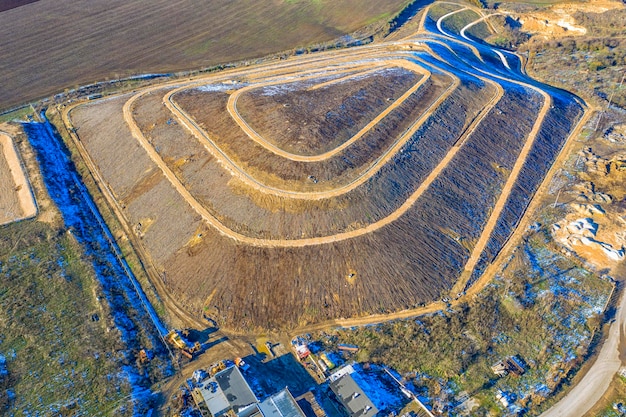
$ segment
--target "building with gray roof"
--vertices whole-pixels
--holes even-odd
[[[286,387],[285,389],[276,394],[273,395],[258,405],[264,417],[305,417],[305,415],[300,407],[296,402],[289,390]]]
[[[350,373],[345,373],[340,378],[336,379],[330,383],[330,388],[335,394],[337,398],[351,417],[372,417],[377,415],[378,410],[372,402],[352,377]]]
[[[261,402],[256,397],[237,366],[232,366],[202,381],[192,390],[192,395],[203,416],[214,417],[306,417],[287,388]]]
[[[245,380],[237,367],[232,366],[219,372],[213,376],[202,381],[193,391],[193,396],[201,409],[206,407],[211,416],[215,417],[219,417],[226,414],[234,414],[238,416],[241,411],[258,402],[258,400]],[[200,406],[203,401],[205,407]]]

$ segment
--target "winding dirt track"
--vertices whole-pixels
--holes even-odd
[[[128,123],[132,133],[146,151],[155,164],[159,167],[170,182],[200,216],[224,235],[243,243],[256,246],[267,247],[301,247],[329,243],[358,237],[377,230],[395,221],[409,209],[448,165],[466,140],[503,95],[503,89],[498,84],[494,84],[497,89],[486,106],[467,128],[458,141],[410,197],[395,212],[384,218],[363,228],[330,236],[302,239],[287,240],[283,239],[266,239],[254,238],[232,231],[212,215],[197,201],[169,168],[143,135],[132,119],[132,110],[133,98],[124,105],[124,116]],[[381,166],[393,157],[401,145],[396,144],[384,154],[384,160],[380,162]],[[404,136],[410,137],[429,116],[429,112],[426,113],[416,123]],[[430,107],[434,108],[443,101],[446,97],[440,97]],[[354,180],[352,187],[358,186],[357,182],[364,182],[363,178]],[[332,195],[339,195],[343,190],[335,188]],[[458,81],[458,77],[455,83],[447,89],[456,88]],[[229,163],[234,165],[233,161],[228,160]],[[222,154],[225,159],[228,156]]]
[[[552,102],[549,95],[535,86],[517,81],[512,82],[537,91],[543,96],[544,100],[541,110],[529,134],[488,220],[464,268],[465,272],[455,286],[452,293],[463,291],[496,225],[501,213],[516,182]],[[392,222],[409,209],[453,158],[458,150],[455,145],[422,184],[400,208],[389,216],[363,228],[326,237],[291,240],[274,240],[251,238],[258,244],[262,242],[275,242],[269,246],[287,247],[292,246],[307,246],[344,240],[372,232]],[[323,160],[339,152],[357,140],[410,95],[415,90],[419,87],[419,83],[388,108],[348,141],[337,148],[324,154],[310,157],[305,157],[288,153],[272,145],[250,128],[237,112],[236,103],[240,94],[251,89],[285,82],[281,80],[245,87],[231,96],[228,103],[228,110],[249,137],[269,150],[288,159],[312,161]],[[182,124],[186,126],[196,137],[204,139],[204,143],[213,155],[221,159],[231,172],[238,172],[242,180],[253,179],[253,184],[247,183],[256,188],[265,186],[252,178],[227,157],[199,126],[174,103],[170,97],[181,89],[177,89],[165,95],[164,101]],[[338,195],[342,191],[347,192],[369,179],[364,175],[347,185],[324,193],[298,193],[312,199],[325,198]],[[405,134],[405,141],[400,141],[374,164],[380,166],[388,161],[410,136]],[[420,124],[409,132],[412,135],[430,115],[435,104],[440,104],[443,100],[441,96],[419,120]],[[479,122],[497,102],[492,100],[472,126],[467,133],[471,133]],[[241,235],[232,231],[230,237],[239,240]],[[500,75],[488,74],[493,77],[504,80]],[[499,99],[503,93],[499,85]],[[288,192],[287,196],[294,197],[293,192]],[[193,203],[202,206],[196,199]],[[467,136],[459,141],[461,145]],[[126,121],[130,124],[134,121]],[[205,214],[199,213],[205,218]]]
[[[210,140],[198,125],[178,108],[171,98],[175,91],[202,85],[208,82],[223,82],[230,79],[265,81],[265,85],[276,83],[275,77],[293,77],[293,73],[329,71],[341,72],[351,71],[349,64],[361,59],[375,61],[380,58],[380,52],[388,48],[394,51],[407,45],[414,50],[417,45],[426,53],[429,49],[425,42],[443,43],[435,38],[440,35],[425,32],[422,19],[419,34],[428,34],[430,39],[420,39],[414,35],[402,41],[355,48],[338,57],[336,53],[328,52],[311,57],[301,57],[289,62],[264,64],[248,70],[229,70],[219,74],[185,82],[175,81],[146,89],[137,94],[124,104],[123,113],[131,132],[171,184],[201,217],[222,234],[245,244],[266,247],[301,247],[329,243],[352,238],[372,232],[393,222],[406,212],[449,164],[476,127],[498,102],[503,94],[503,89],[493,78],[506,79],[498,75],[475,68],[491,78],[477,77],[497,87],[497,91],[486,106],[470,124],[456,143],[422,183],[400,208],[387,217],[360,229],[324,237],[288,240],[276,240],[252,238],[230,230],[209,213],[191,194],[169,168],[143,135],[133,119],[132,105],[141,96],[168,87],[177,87],[165,95],[164,102],[182,123],[206,144]],[[540,91],[544,98],[542,109],[518,157],[486,226],[469,259],[465,268],[468,272],[473,269],[479,256],[487,242],[532,146],[550,104],[549,95],[532,85],[508,79],[512,82]],[[299,329],[301,331],[326,328],[339,325],[349,326],[367,324],[428,313],[442,308],[443,303],[435,303],[426,307],[382,315],[375,315],[345,320],[337,320]],[[213,143],[212,152],[232,174],[248,180],[255,189],[267,191],[268,187],[255,181],[239,167]],[[318,199],[338,195],[345,190],[335,189],[325,195],[321,193],[295,193],[285,190],[277,190],[291,198]],[[242,119],[244,131],[254,140],[267,146],[268,142],[251,129],[247,130]],[[397,143],[388,150],[383,159],[378,161],[379,165],[386,163],[400,148]],[[394,103],[365,128],[370,129],[400,103]],[[455,38],[451,41],[469,48],[482,60],[478,49],[470,43]],[[431,111],[445,99],[442,94],[420,119],[420,124],[424,122]],[[229,110],[234,118],[240,117],[236,111],[236,97],[229,102]],[[468,296],[477,292],[485,281],[481,278],[468,292]],[[458,86],[459,80],[454,76],[455,81],[450,88]],[[417,122],[410,130],[411,134],[417,130]],[[68,116],[64,117],[68,126],[72,126]],[[367,130],[363,129],[355,140],[361,137]],[[272,149],[285,158],[280,149]],[[373,71],[370,61],[367,71]],[[350,74],[343,78],[348,78],[359,74]],[[352,72],[363,68],[355,68],[353,63]],[[65,116],[69,115],[71,108],[66,110]],[[356,185],[360,178],[351,183]],[[330,152],[340,152],[336,149]],[[332,60],[333,65],[327,64]]]
[[[492,263],[490,263],[476,282],[471,287],[466,288],[467,281],[500,216],[494,216],[495,208],[485,228],[491,228],[491,233],[483,232],[465,267],[465,272],[451,291],[451,295],[465,290],[461,296],[453,299],[448,303],[437,301],[421,307],[383,314],[374,314],[358,317],[336,319],[298,327],[290,332],[292,336],[340,327],[346,328],[378,324],[390,321],[416,317],[441,311],[450,306],[454,306],[467,302],[478,295],[491,281],[518,243],[532,220],[530,216],[540,207],[543,194],[554,176],[567,157],[572,143],[571,139],[579,135],[583,127],[591,118],[594,112],[586,111],[571,132],[565,144],[553,162],[551,167],[531,199],[517,227],[509,237]],[[599,360],[598,371],[583,381],[602,385],[586,395],[577,396],[573,393],[562,400],[557,406],[557,410],[551,410],[541,415],[543,417],[583,415],[577,412],[572,415],[571,411],[576,410],[576,405],[566,404],[570,402],[581,405],[593,398],[593,404],[599,399],[606,389],[606,384],[599,375],[610,378],[617,370],[613,364],[614,343],[607,342],[608,346],[602,349],[607,360]],[[518,178],[520,169],[515,169],[519,163],[522,167],[525,160],[531,147],[540,125],[536,123],[531,132],[532,140],[527,140],[509,177],[497,204],[506,202],[511,190],[507,185],[512,182],[513,174]],[[626,335],[626,294],[624,294],[620,306],[621,321],[614,323],[611,331],[619,332],[623,326],[622,332]],[[539,116],[543,119],[550,107],[551,99],[545,92],[529,84],[520,83],[539,92],[545,99]],[[419,33],[428,33],[424,27],[427,11],[431,6],[427,6],[421,21]],[[457,39],[442,31],[442,35],[457,43],[464,44],[467,43]],[[482,61],[479,50],[471,45],[465,45],[470,46],[475,55]],[[607,365],[603,362],[609,362],[612,373],[607,373]],[[404,40],[414,40],[416,35],[411,35]],[[580,383],[579,390],[584,390],[585,384]],[[511,69],[503,59],[503,64],[507,69]],[[588,108],[587,103],[581,102],[584,109]],[[463,10],[474,9],[466,6]],[[502,209],[497,210],[501,213]]]
[[[369,70],[350,75],[350,78],[363,75],[383,68],[400,67],[422,74],[422,78],[412,87],[390,105],[383,112],[373,119],[357,133],[339,146],[327,152],[317,155],[308,156],[295,154],[287,152],[274,145],[260,135],[253,129],[249,125],[242,117],[237,108],[237,102],[240,96],[248,91],[273,85],[285,84],[283,80],[267,82],[244,87],[231,94],[228,101],[227,110],[231,116],[249,138],[269,151],[282,157],[293,161],[314,162],[322,161],[331,158],[346,149],[368,132],[386,116],[402,104],[427,81],[430,79],[431,72],[420,66],[405,60],[391,60],[385,65],[381,66],[377,69],[373,70]],[[327,85],[331,85],[341,80],[332,80],[315,86],[317,89]],[[371,64],[364,64],[362,68],[371,68]],[[171,94],[165,97],[165,101],[170,101]],[[317,74],[303,79],[314,78],[318,77]],[[177,105],[177,110],[182,111]],[[347,77],[340,79],[345,80]]]
[[[202,85],[208,81],[213,82],[224,81],[238,77],[249,80],[266,81],[266,86],[275,83],[272,77],[288,75],[290,70],[294,72],[327,64],[330,58],[340,65],[335,57],[337,52],[326,52],[284,63],[273,63],[263,64],[247,71],[227,70],[218,75],[186,82],[176,81],[149,88],[136,95],[124,105],[123,112],[131,132],[171,184],[203,219],[222,234],[245,244],[267,247],[300,247],[323,244],[352,238],[372,232],[394,221],[407,211],[449,164],[478,125],[497,103],[505,92],[496,82],[497,91],[485,107],[470,124],[456,143],[422,183],[400,208],[387,217],[362,229],[318,238],[290,240],[273,240],[252,238],[232,231],[210,214],[184,186],[149,143],[133,120],[132,105],[142,95],[168,87],[177,87],[175,91]],[[520,83],[539,92],[545,98],[540,113],[519,155],[488,220],[465,266],[464,276],[455,286],[453,293],[463,289],[490,237],[528,155],[551,103],[550,95],[532,85]],[[452,305],[468,301],[483,289],[502,265],[503,261],[517,244],[530,220],[528,214],[536,210],[540,203],[540,194],[544,192],[556,169],[566,157],[571,138],[578,134],[583,125],[590,117],[590,112],[585,112],[533,197],[522,218],[494,261],[462,297],[452,301]],[[332,320],[293,329],[292,335],[337,327],[348,327],[374,324],[397,319],[409,318],[442,310],[447,306],[442,302],[435,302],[424,307],[385,314],[377,314],[360,317]],[[171,99],[173,91],[164,96],[164,102],[187,129],[202,141],[210,140],[205,134]],[[228,110],[235,119],[239,118],[242,129],[254,140],[273,152],[287,158],[279,148],[271,149],[267,141],[251,129],[239,115],[236,108],[236,98],[230,97]],[[343,55],[344,62],[370,58],[385,48],[385,43],[357,48]],[[473,44],[454,38],[442,31],[443,36],[426,32],[424,28],[425,12],[418,33],[442,38],[470,48],[481,61],[481,54]],[[165,301],[184,322],[201,329],[204,325],[187,313],[169,297]],[[599,374],[603,378],[613,375],[615,366],[612,362],[608,373],[601,370],[588,377],[595,379],[589,383],[595,386],[594,395],[604,392],[597,380]],[[218,158],[233,175],[248,175],[223,153]],[[390,43],[386,46],[395,46],[410,43],[419,44],[425,41],[413,35],[400,42]],[[546,413],[545,416],[573,415],[570,406]],[[72,126],[69,114],[74,105],[64,111],[63,118],[70,131]],[[387,153],[383,163],[389,160],[400,147],[393,146]],[[327,198],[311,193],[304,193],[303,199]],[[160,281],[155,279],[160,294],[168,295]],[[576,404],[576,395],[573,391],[566,399]],[[614,324],[611,335],[614,342],[614,328],[619,333],[621,325]],[[373,121],[363,129],[363,134],[375,125]],[[505,78],[477,69],[493,78]],[[614,343],[607,342],[607,349],[614,350]],[[287,193],[290,198],[301,198],[292,193]],[[438,97],[437,106],[446,98]],[[216,145],[212,153],[221,153]],[[90,167],[91,173],[97,173],[96,167]],[[124,218],[118,206],[117,215]],[[506,60],[502,59],[503,65],[509,69]],[[72,133],[75,142],[79,143],[78,138]],[[428,42],[439,42],[432,37]],[[619,310],[624,311],[626,307],[621,305]],[[90,160],[85,151],[84,159]],[[422,48],[427,51],[428,47],[422,44]],[[370,64],[368,71],[374,70]],[[337,71],[347,71],[347,67]],[[384,118],[382,113],[377,120]],[[126,234],[133,235],[128,229]],[[586,384],[580,384],[582,390]],[[330,152],[340,152],[336,149]]]
[[[366,67],[368,71],[372,70],[372,62],[354,64],[355,59],[380,58],[380,50],[390,46],[382,44],[375,47],[365,47],[338,57],[331,55],[332,66],[321,66],[327,62],[325,57],[305,57],[300,64],[292,62],[241,71],[241,70],[181,83],[169,83],[164,86],[178,86],[164,96],[164,103],[186,128],[192,132],[218,160],[229,171],[249,186],[260,191],[286,197],[313,200],[333,197],[349,191],[362,184],[395,155],[409,138],[428,118],[432,112],[460,83],[458,78],[449,73],[455,82],[429,106],[427,110],[398,141],[357,178],[350,183],[329,191],[303,193],[269,187],[253,178],[226,155],[190,117],[177,106],[171,97],[178,91],[209,82],[225,81],[229,76],[247,79],[268,80],[263,83],[245,87],[231,96],[228,109],[248,136],[266,148],[286,158],[312,161],[325,159],[343,150],[361,137],[420,87],[426,80],[426,76],[346,143],[327,153],[310,157],[290,154],[270,144],[246,124],[237,111],[236,102],[239,95],[248,89],[286,82],[284,77],[297,71],[300,76],[297,80],[312,78],[329,71],[358,71]],[[144,95],[162,89],[164,84],[143,90],[126,102],[123,109],[124,117],[132,134],[168,180],[198,214],[222,234],[245,244],[266,247],[301,247],[329,243],[357,237],[374,231],[391,223],[407,211],[446,167],[456,154],[466,139],[502,96],[502,87],[483,77],[478,77],[494,85],[498,85],[498,90],[485,108],[466,130],[458,142],[439,163],[426,179],[404,203],[400,208],[388,216],[363,228],[328,236],[291,240],[254,238],[232,231],[206,210],[178,179],[145,137],[135,122],[132,113],[132,107],[135,101]],[[549,106],[550,98],[546,93],[537,89],[544,97],[544,104],[541,112],[510,175],[488,223],[468,261],[465,270],[472,270],[487,242],[527,156]],[[430,75],[430,71],[412,63],[409,69]],[[380,65],[408,66],[403,61],[396,59]],[[315,73],[302,79],[303,71]],[[283,77],[278,81],[270,77]],[[503,78],[489,73],[490,77]],[[393,42],[393,47],[403,43]],[[357,76],[351,74],[346,77]]]
[[[186,127],[229,172],[234,175],[246,185],[263,193],[270,194],[281,197],[309,200],[320,200],[335,197],[349,192],[367,181],[386,163],[398,152],[431,115],[434,110],[460,85],[460,79],[448,71],[442,71],[454,81],[432,102],[418,119],[378,158],[358,176],[350,182],[342,186],[327,191],[307,192],[292,191],[269,186],[257,180],[237,164],[207,135],[205,131],[172,100],[173,91],[165,95],[164,102],[167,107],[176,117],[179,123]],[[389,114],[385,111],[379,115],[365,127],[369,129],[358,132],[355,140],[350,139],[350,145],[360,138]],[[400,98],[403,102],[427,80],[421,80],[405,94]],[[291,155],[275,147],[275,153],[282,155]],[[339,151],[333,150],[329,152],[335,154],[346,149],[341,145]],[[134,120],[127,120],[128,125],[134,124]],[[263,138],[259,137],[259,141],[267,143]]]

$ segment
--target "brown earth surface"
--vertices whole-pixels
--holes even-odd
[[[414,44],[376,46],[286,60],[284,63],[233,70],[199,80],[180,81],[139,91],[136,95],[97,101],[71,109],[72,126],[100,172],[103,180],[121,202],[127,221],[159,272],[159,278],[181,306],[197,315],[207,314],[231,328],[291,327],[338,318],[375,314],[362,320],[411,315],[420,310],[395,311],[417,307],[451,290],[473,251],[480,255],[530,155],[535,155],[535,138],[545,134],[547,108],[555,107],[546,93],[533,85],[515,82],[500,88],[501,78],[492,75],[479,77],[448,71],[433,65],[433,49],[446,44],[434,39],[428,47]],[[388,122],[388,138],[374,141],[373,155],[357,161],[355,173],[345,178],[355,189],[340,190],[341,184],[328,179],[327,189],[315,189],[324,179],[326,161],[293,161],[279,153],[295,137],[285,134],[279,141],[271,138],[270,125],[287,126],[285,120],[298,121],[298,98],[288,95],[263,97],[255,105],[254,87],[239,98],[249,101],[244,125],[235,123],[237,105],[227,106],[234,93],[245,84],[271,88],[273,77],[294,77],[299,70],[313,81],[301,79],[297,87],[306,100],[318,100],[325,111],[302,115],[307,124],[319,124],[320,116],[343,104],[365,87],[373,97],[366,98],[376,105],[360,122],[339,124],[335,131],[341,136],[322,152],[330,152],[349,142],[354,132],[365,129],[361,137],[331,157],[342,163],[372,135],[379,136]],[[378,76],[376,69],[359,67],[360,60],[379,59],[386,53],[396,61],[401,54],[412,54],[412,61],[430,74],[424,84],[400,101],[408,85],[401,81],[396,90],[382,90],[370,81]],[[303,144],[290,150],[307,153],[320,152],[320,139],[334,134],[321,134],[315,129],[299,129],[298,138]],[[391,94],[395,98],[385,115],[385,101],[370,100]],[[140,167],[129,173],[122,166],[136,159]],[[358,181],[370,171],[361,168],[369,163],[376,171],[360,184]],[[314,76],[330,68],[325,60],[333,60],[332,74]],[[390,123],[397,111],[405,124]],[[434,80],[447,80],[432,94]],[[424,102],[420,94],[431,91],[431,97]],[[276,179],[284,178],[277,195]],[[518,123],[510,124],[510,115],[515,113]],[[258,137],[245,129],[254,127]],[[426,78],[412,77],[413,84]],[[287,108],[281,100],[292,100]],[[281,145],[277,150],[267,144]]]
[[[254,85],[240,89],[230,95],[228,107],[230,115],[235,118],[240,117],[237,122],[242,129],[247,128],[256,135],[247,134],[255,141],[262,140],[293,154],[305,156],[319,156],[330,151],[338,152],[343,144],[358,140],[355,134],[360,131],[368,132],[367,124],[382,111],[392,111],[391,107],[403,103],[397,99],[412,87],[422,85],[417,83],[421,76],[401,67],[387,67],[383,69],[356,72],[350,75],[327,81],[314,78],[307,83],[298,79],[291,83],[277,82],[259,86]],[[309,158],[301,160],[315,160]]]
[[[37,208],[33,194],[28,180],[11,137],[7,134],[0,132],[0,225],[36,216],[37,212]]]
[[[251,200],[251,192],[242,192],[237,188],[231,190],[229,185],[232,180],[225,181],[213,174],[218,168],[211,156],[198,145],[193,149],[189,148],[190,141],[182,135],[173,135],[172,122],[168,126],[167,141],[158,140],[154,143],[167,166],[176,176],[180,183],[191,191],[195,200],[209,211],[214,217],[234,231],[248,235],[256,229],[259,237],[267,237],[269,231],[275,238],[268,245],[278,245],[275,239],[302,238],[311,232],[305,229],[310,224],[316,224],[317,232],[330,235],[327,241],[336,241],[372,231],[391,221],[408,210],[417,197],[419,197],[435,177],[430,176],[409,199],[410,203],[405,202],[398,207],[402,201],[394,200],[380,200],[366,187],[360,186],[349,192],[341,188],[333,189],[333,194],[323,200],[312,199],[318,196],[312,193],[310,201],[303,200],[297,205],[285,198],[275,201],[268,197],[262,201],[260,197]],[[503,93],[494,94],[487,90],[483,93],[475,92],[473,105],[478,108],[479,99],[488,98],[488,94],[492,94],[490,104],[481,112],[481,117],[487,114]],[[143,113],[147,114],[160,108],[157,97],[153,96],[138,103],[146,106],[149,100],[152,104],[144,110],[136,109],[140,120]],[[369,212],[371,218],[369,227],[352,231],[361,219],[363,212]],[[450,100],[460,100],[459,96],[470,92],[463,85],[450,96]],[[193,157],[181,160],[181,149],[189,152]],[[320,239],[308,239],[301,244],[323,243]],[[300,243],[290,239],[283,244],[290,245],[300,245]],[[447,164],[443,160],[435,170],[443,169]],[[456,152],[450,152],[450,156],[443,159],[448,162]],[[157,123],[151,121],[143,124],[150,126]],[[476,118],[473,124],[476,125],[481,118]],[[209,218],[209,214],[205,213],[202,217]],[[347,233],[339,233],[343,230],[347,229]],[[181,142],[172,139],[181,138]],[[472,129],[468,128],[466,136]],[[239,219],[235,224],[231,222]]]
[[[41,0],[14,8],[0,12],[0,48],[3,58],[0,62],[0,109],[4,109],[95,81],[118,78],[138,74],[194,69],[253,58],[335,39],[375,22],[382,25],[406,4],[407,0],[389,0],[370,2],[355,0],[290,1],[260,0],[253,3],[241,1],[196,0],[168,1],[113,0],[105,1],[79,0]]]
[[[593,0],[589,2],[567,3],[567,2],[554,5],[544,10],[525,13],[519,17],[514,11],[514,15],[520,18],[521,27],[523,31],[536,35],[545,39],[551,39],[574,36],[581,36],[587,34],[587,28],[577,24],[574,14],[580,12],[602,13],[610,10],[619,9],[626,7],[623,2],[611,0]]]
[[[459,81],[447,73],[448,77],[435,76],[423,83],[419,82],[391,106],[379,114],[363,129],[331,150],[321,155],[299,158],[295,158],[277,149],[269,149],[259,142],[265,142],[264,138],[258,138],[251,145],[248,131],[238,128],[234,118],[224,111],[228,94],[206,94],[193,91],[174,103],[174,112],[182,119],[191,119],[196,125],[191,129],[199,139],[211,146],[214,155],[220,158],[220,150],[226,154],[221,160],[232,160],[239,166],[246,166],[246,172],[253,174],[259,181],[241,172],[240,178],[250,186],[270,194],[293,199],[321,199],[349,191],[375,173],[388,149],[397,149],[405,143],[414,129],[422,124],[434,108],[452,93]],[[231,165],[231,171],[237,171],[236,165]],[[415,117],[421,122],[415,124]],[[310,181],[311,176],[317,181]]]

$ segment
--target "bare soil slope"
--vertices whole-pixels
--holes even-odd
[[[358,131],[375,116],[381,112],[414,84],[420,76],[401,68],[380,69],[369,76],[363,76],[344,81],[334,80],[328,81],[336,83],[323,87],[320,83],[309,85],[285,85],[264,87],[252,90],[243,94],[237,103],[241,115],[260,135],[293,153],[312,155],[332,150]]]
[[[295,58],[266,65],[248,67],[164,86],[154,86],[124,97],[96,101],[76,107],[69,113],[82,142],[120,203],[131,228],[138,237],[168,290],[195,315],[207,314],[230,328],[276,328],[368,314],[394,312],[448,296],[456,283],[464,283],[490,263],[523,214],[529,200],[585,109],[572,96],[532,81],[519,72],[516,57],[508,55],[509,61],[486,45],[464,45],[435,34],[416,34],[416,42],[381,44]],[[423,76],[412,76],[403,70],[391,70],[387,85],[378,85],[379,73],[367,65],[401,61],[411,62]],[[302,152],[330,151],[328,158],[298,159],[282,150],[287,147]],[[231,97],[242,97],[244,125],[241,120]],[[258,137],[250,133],[250,125],[264,133]],[[140,168],[123,169],[135,159]],[[330,124],[328,113],[342,115]],[[367,130],[352,143],[360,127]],[[389,112],[380,117],[390,97]]]
[[[37,208],[35,202],[30,186],[25,173],[21,165],[18,154],[11,137],[4,133],[0,132],[0,225],[35,216],[37,212]]]

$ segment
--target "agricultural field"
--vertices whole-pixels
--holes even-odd
[[[5,109],[97,81],[112,80],[139,74],[197,69],[264,56],[297,48],[306,48],[340,38],[366,26],[364,38],[381,29],[407,4],[408,0],[387,0],[364,3],[358,0],[286,1],[263,0],[252,3],[243,1],[189,0],[174,2],[163,0],[147,2],[136,0],[93,1],[89,0],[9,0],[0,4],[0,47],[3,57],[0,67],[0,109]]]
[[[416,34],[401,40],[291,58],[154,86],[60,109],[66,128],[88,159],[106,192],[111,194],[146,256],[143,261],[156,271],[167,291],[198,318],[205,314],[229,329],[274,329],[376,313],[390,313],[461,294],[477,280],[508,239],[567,139],[587,116],[584,102],[570,94],[533,81],[521,73],[518,57],[460,37],[460,29],[479,18],[477,14],[444,10],[424,17]]]

